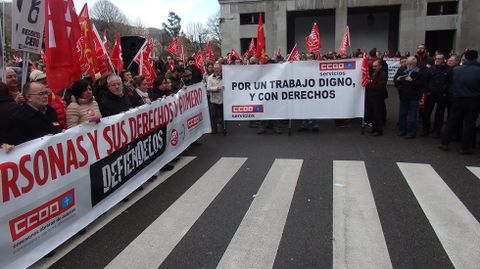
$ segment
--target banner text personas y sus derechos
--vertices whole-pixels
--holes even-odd
[[[1,183],[0,216],[0,268],[24,268],[32,264],[62,243],[116,204],[141,185],[202,135],[211,131],[206,93],[203,83],[198,83],[170,97],[165,98],[118,115],[105,118],[98,124],[90,123],[77,126],[57,135],[40,138],[18,146],[11,153],[0,152],[0,179]]]

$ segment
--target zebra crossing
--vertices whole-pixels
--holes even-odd
[[[334,269],[341,268],[394,268],[385,235],[382,219],[377,210],[378,202],[372,189],[367,168],[364,161],[332,160],[330,165],[333,171],[331,180],[332,206],[331,254],[332,258],[331,265]],[[201,268],[274,268],[282,238],[288,232],[285,228],[296,192],[298,182],[302,179],[305,159],[275,159],[269,169],[237,227],[235,233],[228,237],[224,250],[219,254],[214,266],[197,265]],[[185,237],[204,215],[214,201],[223,195],[226,185],[230,183],[235,176],[246,169],[247,158],[222,157],[217,161],[144,230],[112,259],[106,262],[104,268],[168,268],[164,264]],[[454,268],[479,268],[480,260],[480,224],[475,217],[430,165],[425,164],[398,162],[396,166],[427,219]],[[55,262],[41,264],[36,264],[31,268],[60,268]],[[474,175],[480,179],[480,167],[463,167]],[[324,268],[314,264],[310,268]],[[188,268],[178,264],[175,268]],[[319,175],[327,172],[319,170]],[[190,167],[187,162],[184,169]]]

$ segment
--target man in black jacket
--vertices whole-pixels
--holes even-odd
[[[130,101],[126,93],[123,89],[123,84],[121,78],[113,74],[107,78],[107,82],[108,92],[104,94],[99,104],[99,106],[101,113],[103,117],[114,115],[126,111],[130,108]]]
[[[443,123],[445,111],[448,101],[448,97],[450,88],[452,72],[450,67],[446,65],[444,54],[438,53],[435,57],[435,65],[429,68],[426,73],[427,86],[426,89],[428,98],[426,100],[423,118],[423,131],[420,136],[427,136],[430,131],[430,122],[431,114],[436,104],[436,107],[433,130],[433,138],[439,138]]]
[[[7,144],[8,125],[8,121],[11,115],[20,107],[9,95],[9,89],[5,83],[0,82],[0,148],[1,148],[7,151],[11,149],[11,145]]]
[[[52,93],[44,84],[37,82],[30,82],[25,84],[23,94],[25,97],[26,101],[10,118],[8,122],[7,135],[7,143],[13,145],[17,145],[43,136],[56,134],[61,132],[62,128],[58,120],[56,112],[48,104],[48,96]]]
[[[417,61],[415,57],[411,56],[406,60],[406,67],[403,73],[397,72],[394,78],[395,85],[398,89],[400,100],[399,126],[400,130],[399,136],[406,136],[407,139],[411,139],[416,137],[416,130],[418,106],[418,102],[421,98],[423,93],[422,88],[424,84],[424,79],[417,66]]]
[[[464,128],[463,131],[462,144],[460,153],[465,154],[469,154],[473,145],[476,127],[475,123],[480,112],[480,65],[477,60],[478,58],[478,51],[470,50],[465,53],[465,61],[462,66],[457,67],[453,69],[452,82],[452,110],[445,130],[442,134],[442,144],[439,148],[446,151],[457,126],[463,123]]]
[[[373,136],[379,136],[383,135],[383,131],[382,127],[384,122],[384,115],[385,99],[387,96],[387,91],[386,86],[388,77],[384,70],[383,72],[381,60],[377,60],[373,62],[372,67],[373,71],[371,79],[366,86],[366,93],[368,101],[366,105],[367,110],[366,112],[373,121]]]

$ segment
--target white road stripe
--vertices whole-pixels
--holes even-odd
[[[158,173],[158,178],[150,183],[143,184],[144,190],[139,192],[135,192],[129,195],[130,199],[129,201],[120,203],[115,206],[86,227],[87,231],[84,235],[72,237],[55,250],[55,255],[49,258],[43,258],[28,268],[31,269],[47,269],[75,248],[91,236],[110,222],[119,215],[162,183],[197,157],[183,156],[175,163],[173,171],[163,171]]]
[[[173,204],[132,242],[113,260],[108,264],[106,268],[118,269],[125,268],[158,268],[199,217],[244,163],[248,159],[244,158],[222,158],[213,166]]]
[[[480,265],[480,224],[462,203],[430,165],[424,164],[397,163],[401,171],[443,246],[455,268],[478,269]]]
[[[272,268],[285,224],[297,181],[299,176],[303,160],[283,159],[276,159],[273,164],[257,194],[217,267],[230,269],[235,268]]]
[[[469,169],[476,177],[480,179],[480,167],[467,167],[467,169]]]
[[[365,166],[363,161],[333,161],[333,168],[333,269],[348,268],[374,268],[385,269],[392,268],[391,262],[378,214],[369,182]]]

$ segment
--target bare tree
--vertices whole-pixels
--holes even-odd
[[[186,26],[186,32],[185,34],[186,36],[194,46],[194,49],[197,50],[202,47],[202,43],[205,43],[206,39],[206,34],[207,30],[206,29],[201,22],[189,22]]]
[[[220,17],[220,10],[208,17],[206,29],[207,29],[207,36],[208,40],[213,40],[220,41],[221,39]]]
[[[130,28],[127,17],[121,11],[118,7],[108,0],[100,0],[95,3],[90,11],[91,16],[93,22],[100,33],[107,30],[108,40],[115,40],[115,34],[126,35],[130,33]]]
[[[91,13],[94,19],[103,21],[107,23],[113,23],[128,24],[128,20],[126,16],[122,13],[118,7],[108,0],[99,0],[93,5]]]

